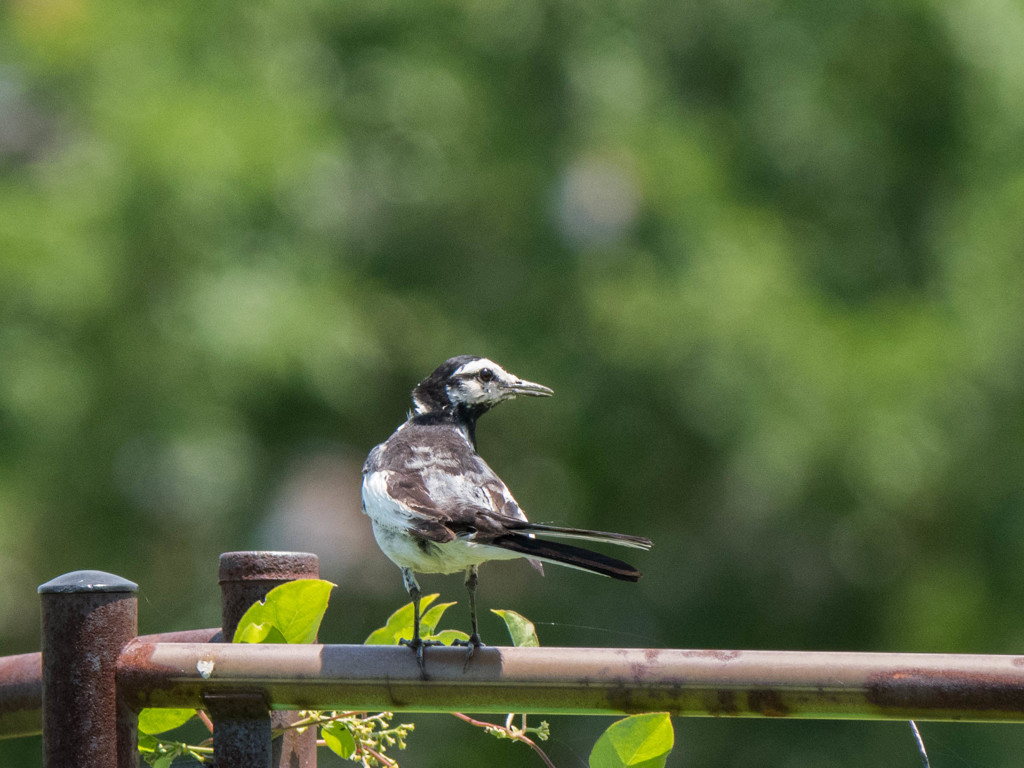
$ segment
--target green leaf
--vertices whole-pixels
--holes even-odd
[[[425,639],[438,641],[450,646],[455,640],[468,641],[469,635],[464,632],[456,630],[445,630],[439,633],[431,635],[425,637]]]
[[[631,716],[612,724],[600,737],[592,750],[589,760],[589,768],[662,768],[674,743],[674,732],[668,713],[651,713]]]
[[[138,738],[138,745],[140,752],[153,752],[157,748],[159,741],[153,736],[140,731]]]
[[[433,634],[445,611],[450,607],[456,604],[455,602],[448,602],[439,604],[431,608],[422,615],[420,625],[421,636],[429,636]],[[413,626],[410,620],[410,628]]]
[[[170,768],[176,755],[171,752],[156,759],[152,764],[153,768]]]
[[[274,627],[268,622],[263,623],[248,623],[244,625],[241,623],[236,627],[236,631],[233,640],[236,643],[246,643],[255,644],[262,643],[268,636]]]
[[[348,759],[355,753],[356,745],[354,738],[348,727],[336,721],[323,726],[321,730],[321,734],[328,748],[336,754],[345,759]]]
[[[287,640],[278,628],[268,622],[260,624],[249,624],[243,627],[240,623],[236,630],[234,642],[241,643],[287,643]]]
[[[270,591],[264,601],[256,603],[248,609],[239,622],[232,642],[267,642],[310,643],[314,642],[329,600],[331,590],[335,585],[327,581],[315,579],[300,579],[276,587]]]
[[[396,610],[390,617],[385,626],[376,630],[368,636],[364,643],[368,645],[396,645],[402,638],[411,639],[413,632],[414,606],[411,602]],[[426,609],[439,595],[435,593],[421,597],[421,610]]]
[[[188,709],[144,708],[139,714],[138,729],[143,734],[157,734],[172,730],[184,724],[197,714],[195,709]]]
[[[491,612],[501,617],[504,621],[512,639],[514,646],[519,647],[536,647],[540,645],[534,624],[519,613],[509,610],[491,609]]]

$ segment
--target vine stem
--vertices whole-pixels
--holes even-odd
[[[298,720],[275,729],[275,736],[286,731],[286,730],[303,728],[315,725],[319,725],[348,718],[353,716],[366,715],[366,711],[340,711],[328,716],[323,716],[318,712],[314,712],[307,716]],[[382,713],[371,717],[364,717],[363,721],[380,720],[384,720],[383,715],[388,713]]]
[[[395,761],[371,748],[361,744],[357,749],[358,752],[366,752],[370,757],[379,761],[382,766],[394,766],[398,765]],[[326,741],[322,739],[318,739],[316,743],[318,747],[327,747]],[[364,765],[368,765],[364,758],[360,758],[360,762]]]
[[[203,710],[197,710],[196,713],[199,719],[202,721],[212,735],[214,728],[213,723],[211,719],[207,713]]]
[[[526,744],[536,752],[548,768],[557,768],[554,764],[548,757],[544,751],[531,739],[522,732],[511,727],[507,724],[503,726],[492,723],[476,720],[462,713],[456,712],[452,712],[451,714],[467,723],[480,728],[495,730],[503,732],[510,739],[516,741],[520,741]]]
[[[382,765],[387,766],[394,766],[398,764],[391,759],[371,748],[365,745],[360,745],[359,750],[369,753],[374,758]]]

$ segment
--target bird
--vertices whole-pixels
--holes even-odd
[[[399,641],[413,649],[424,676],[423,647],[436,644],[420,638],[420,600],[422,593],[415,574],[464,574],[469,601],[472,631],[467,640],[456,642],[468,648],[466,664],[482,643],[478,628],[476,601],[479,565],[489,561],[525,558],[543,574],[543,563],[554,563],[634,583],[642,576],[632,565],[607,555],[550,538],[558,538],[649,549],[653,542],[646,537],[530,522],[506,485],[477,452],[476,429],[478,418],[495,406],[518,396],[547,397],[555,394],[549,387],[518,378],[488,358],[463,354],[446,360],[412,390],[413,410],[389,438],[371,450],[362,469],[362,510],[370,519],[374,536],[381,550],[399,568],[414,609],[413,637]]]

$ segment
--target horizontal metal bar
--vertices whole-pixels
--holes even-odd
[[[157,644],[137,641],[127,646],[117,666],[120,696],[132,706],[203,707],[203,695],[260,690],[276,709],[329,709],[607,714],[664,711],[681,716],[725,716],[986,721],[1024,721],[1024,656],[557,648],[480,648],[467,664],[465,649],[432,647],[426,650],[427,681],[422,679],[412,651],[398,646]]]
[[[11,738],[38,734],[41,730],[42,672],[41,654],[37,652],[0,658],[0,738]]]
[[[41,732],[42,682],[42,661],[40,652],[0,657],[0,739],[36,735]],[[212,640],[221,632],[218,628],[180,631],[143,636],[138,640],[149,642],[173,642],[200,643]]]

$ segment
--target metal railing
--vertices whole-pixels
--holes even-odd
[[[250,766],[315,768],[315,729],[271,739],[274,726],[297,718],[286,710],[321,709],[427,712],[618,714],[661,710],[679,716],[773,717],[1024,722],[1024,656],[690,650],[667,649],[481,648],[467,665],[463,648],[428,649],[429,679],[424,680],[413,654],[404,647],[337,645],[233,645],[217,641],[232,634],[244,610],[276,585],[297,578],[317,578],[317,558],[300,553],[227,553],[220,558],[224,632],[212,629],[137,637],[136,585],[109,574],[76,571],[42,586],[43,652],[0,658],[0,738],[42,733],[45,768],[72,765],[88,768],[137,766],[137,712],[145,706],[206,709],[214,723],[214,747],[218,768]]]

